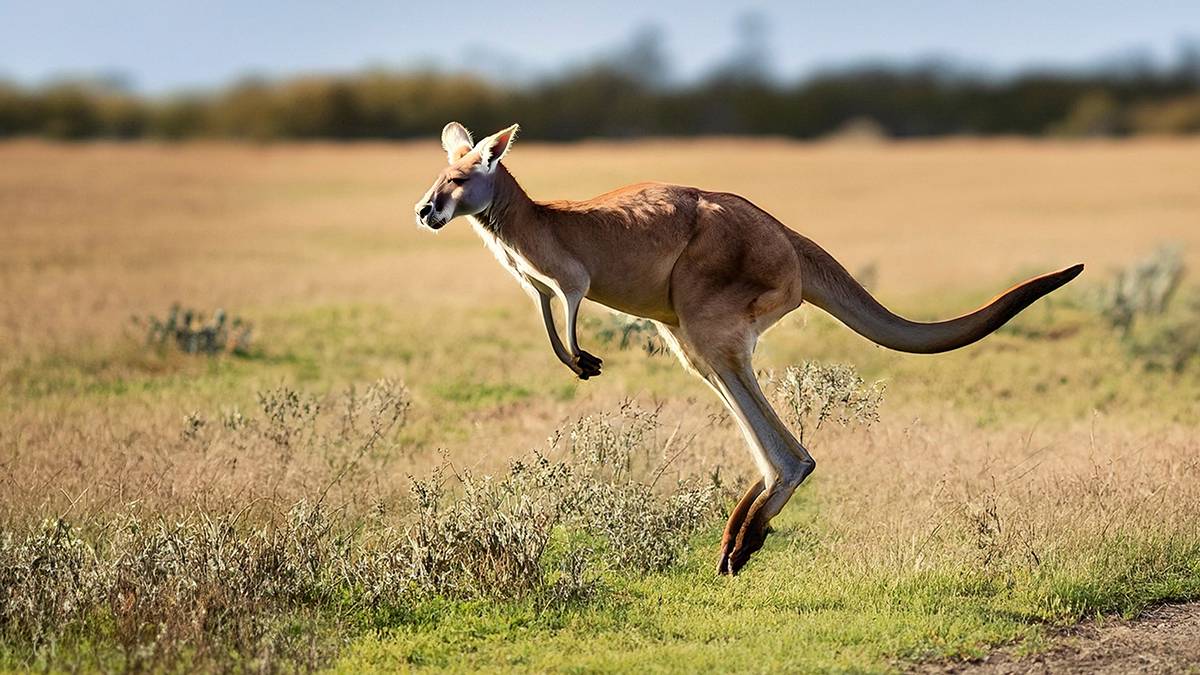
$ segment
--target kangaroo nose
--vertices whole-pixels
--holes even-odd
[[[423,218],[427,217],[431,213],[433,208],[431,203],[427,202],[421,206],[418,210],[418,215]]]

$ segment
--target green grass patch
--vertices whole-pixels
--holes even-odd
[[[1100,548],[1016,577],[953,564],[920,569],[868,564],[820,542],[834,534],[812,526],[811,515],[820,505],[806,500],[781,515],[778,532],[739,578],[716,577],[712,558],[720,532],[714,529],[696,538],[686,561],[666,573],[639,578],[609,576],[610,591],[601,602],[566,612],[542,614],[526,603],[449,604],[417,621],[381,628],[357,640],[332,668],[339,672],[378,672],[411,667],[451,672],[500,672],[511,668],[576,672],[888,672],[915,658],[978,658],[998,645],[1016,643],[1035,651],[1055,629],[1101,613],[1133,614],[1154,603],[1200,597],[1199,543],[1146,540],[1102,542]]]

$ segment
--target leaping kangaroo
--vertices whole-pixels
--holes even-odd
[[[805,300],[829,313],[856,332],[879,345],[904,352],[937,353],[964,347],[995,331],[1027,306],[1081,274],[1083,264],[1027,280],[971,313],[943,322],[920,323],[901,318],[880,304],[827,252],[739,195],[668,184],[638,183],[584,201],[532,201],[501,162],[512,146],[519,125],[514,125],[476,143],[461,124],[450,122],[440,136],[449,163],[415,207],[418,224],[436,231],[457,216],[466,216],[486,245],[538,302],[554,354],[582,380],[601,375],[602,360],[579,348],[576,324],[580,304],[584,297],[624,313],[651,319],[684,366],[706,381],[731,411],[743,433],[762,476],[732,510],[720,546],[718,573],[735,575],[764,543],[769,524],[815,467],[815,460],[779,419],[759,387],[750,361],[760,335]],[[556,329],[550,303],[555,295],[565,307],[565,345]]]

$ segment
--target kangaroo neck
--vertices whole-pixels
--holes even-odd
[[[532,223],[536,218],[536,208],[534,203],[503,164],[499,164],[494,177],[493,197],[490,205],[475,217],[483,228],[494,236],[510,244],[515,244],[521,230]]]

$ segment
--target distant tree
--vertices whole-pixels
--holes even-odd
[[[642,26],[625,42],[590,62],[541,79],[503,78],[493,79],[426,68],[401,72],[376,69],[345,76],[313,76],[277,81],[249,77],[219,92],[153,99],[132,94],[128,79],[113,75],[31,89],[0,83],[0,136],[38,134],[58,139],[216,136],[259,140],[327,138],[334,139],[431,137],[451,118],[483,131],[520,121],[524,137],[552,140],[657,135],[741,134],[815,138],[852,128],[901,138],[957,134],[1055,134],[1200,133],[1200,41],[1182,40],[1172,63],[1161,67],[1143,50],[1132,50],[1083,71],[1036,70],[1001,78],[966,70],[947,59],[928,59],[914,63],[873,62],[826,70],[801,81],[784,82],[771,68],[769,25],[763,14],[747,13],[737,18],[735,48],[705,76],[686,84],[674,81],[660,26]]]

